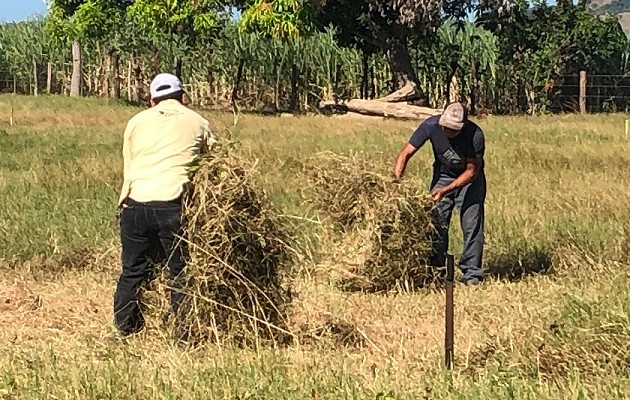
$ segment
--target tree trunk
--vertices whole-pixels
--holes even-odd
[[[176,63],[176,67],[175,74],[180,80],[182,79],[183,67],[183,63],[182,59],[178,59]]]
[[[460,101],[459,86],[458,82],[457,77],[456,75],[453,75],[450,79],[447,96],[447,104],[454,102],[458,102]]]
[[[294,64],[292,65],[291,82],[291,86],[290,109],[292,111],[297,111],[298,107],[299,99],[299,71],[296,65]]]
[[[404,102],[412,100],[417,98],[418,89],[415,83],[410,81],[404,86],[398,90],[378,100],[388,102]]]
[[[38,78],[38,72],[37,63],[34,57],[32,58],[33,74],[33,92],[34,96],[38,96],[39,91],[38,90],[39,83]]]
[[[366,115],[378,116],[404,119],[423,120],[430,116],[440,114],[440,110],[425,107],[421,107],[410,105],[403,103],[387,102],[376,100],[364,100],[354,99],[349,101],[340,100],[336,101],[334,100],[321,102],[319,106],[323,109],[328,108],[354,112]]]
[[[458,67],[458,63],[456,62],[452,62],[451,64],[449,73],[447,74],[447,78],[446,83],[447,81],[446,92],[446,103],[449,104],[454,101],[456,101],[456,99],[452,98],[451,95],[451,89],[453,78],[455,77]]]
[[[361,99],[368,99],[369,72],[369,54],[363,51],[362,58],[362,72],[361,95]]]
[[[472,64],[471,76],[472,74],[472,81],[470,99],[470,107],[471,115],[476,115],[476,111],[478,87],[478,80],[477,71],[478,63],[474,62]]]
[[[70,97],[78,97],[82,95],[82,48],[80,42],[74,41],[72,44],[72,49],[73,63],[72,72],[70,93]]]
[[[160,73],[161,67],[160,53],[156,47],[151,48],[150,56],[151,60],[150,65],[150,74],[149,78],[152,79],[157,75]]]
[[[397,91],[401,89],[405,89],[404,96],[397,95],[401,99],[397,101],[427,100],[425,95],[422,94],[419,88],[418,81],[415,71],[412,65],[411,58],[409,54],[406,37],[396,37],[392,36],[387,42],[386,54],[393,76],[392,75],[393,90]],[[413,90],[409,91],[410,87]]]
[[[132,62],[132,67],[134,75],[134,82],[135,84],[133,88],[132,101],[136,103],[141,103],[141,95],[142,75],[142,71],[139,57],[133,52],[131,56]]]
[[[370,94],[369,99],[374,99],[377,95],[377,85],[374,66],[372,65],[370,68]]]
[[[113,92],[113,96],[116,100],[121,98],[121,85],[120,56],[117,51],[113,51],[113,53],[110,53],[112,69],[113,80],[112,81]]]
[[[127,99],[132,102],[132,71],[133,69],[131,60],[128,61],[127,80]]]
[[[102,72],[103,80],[103,84],[101,92],[101,96],[107,97],[111,96],[110,90],[113,85],[111,76],[112,74],[111,69],[113,49],[109,49],[107,56],[103,57],[103,74]]]
[[[276,112],[279,111],[280,83],[280,73],[278,72],[279,68],[278,64],[274,62],[274,71],[273,73],[276,79],[273,89],[273,101],[274,107]]]
[[[231,96],[231,102],[235,113],[238,109],[236,102],[238,98],[238,92],[243,76],[245,62],[244,58],[240,58],[239,62]]]
[[[282,88],[281,89],[282,83],[282,72],[284,64],[284,55],[280,58],[279,64],[274,64],[275,70],[275,77],[276,79],[274,92],[274,103],[275,111],[279,111],[281,109],[280,100]]]
[[[210,102],[212,99],[212,88],[215,80],[214,73],[213,69],[211,65],[208,65],[207,68],[207,83],[208,81],[207,92],[205,97],[205,101]]]

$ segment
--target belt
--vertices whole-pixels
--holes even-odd
[[[130,206],[160,206],[177,205],[181,205],[183,201],[181,196],[177,198],[172,200],[164,201],[156,201],[140,202],[130,198],[127,199],[126,204]]]

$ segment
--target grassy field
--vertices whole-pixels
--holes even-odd
[[[628,176],[630,172],[630,138],[624,135],[624,115],[529,117],[491,117],[478,121],[486,132],[488,188],[485,265],[491,279],[481,287],[456,287],[456,361],[452,375],[442,370],[444,294],[433,290],[386,296],[341,293],[313,275],[300,279],[297,318],[306,322],[331,317],[355,325],[365,344],[357,348],[330,341],[286,348],[245,350],[212,345],[192,350],[174,346],[155,324],[125,345],[115,340],[111,314],[112,294],[119,269],[115,206],[122,177],[121,139],[126,120],[141,109],[94,99],[76,101],[63,98],[0,97],[0,289],[0,399],[377,399],[381,393],[397,399],[593,399],[630,398],[630,284]],[[311,247],[313,256],[304,261],[304,270],[325,272],[329,261],[318,256],[316,213],[302,204],[299,160],[324,149],[340,153],[363,152],[377,163],[392,165],[396,154],[415,127],[414,123],[361,118],[278,118],[242,115],[234,128],[231,115],[208,114],[218,135],[232,134],[242,145],[242,153],[258,161],[261,183],[284,214],[295,216],[300,244]],[[412,160],[406,179],[428,184],[432,159],[429,145]],[[458,256],[460,244],[458,219],[454,217],[452,251]],[[16,125],[8,125],[12,106]]]

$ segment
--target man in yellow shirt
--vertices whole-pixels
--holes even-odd
[[[179,78],[170,74],[158,74],[151,83],[151,107],[135,116],[129,121],[125,130],[123,143],[124,179],[118,205],[120,209],[120,230],[122,249],[122,271],[117,284],[114,301],[114,318],[116,326],[122,335],[127,335],[139,332],[145,325],[138,298],[138,292],[142,283],[150,276],[150,264],[161,261],[152,259],[157,251],[166,255],[171,281],[171,310],[176,315],[183,300],[184,270],[188,256],[188,250],[184,240],[185,220],[182,210],[182,199],[190,187],[189,171],[202,153],[207,151],[215,141],[210,129],[209,122],[183,104],[184,91]]]

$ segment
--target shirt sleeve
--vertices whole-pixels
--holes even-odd
[[[131,158],[131,137],[133,129],[131,122],[129,122],[126,127],[124,132],[123,145],[123,168],[124,174],[123,176],[126,181],[128,178],[128,172],[130,168]]]
[[[421,148],[426,142],[429,138],[429,131],[424,123],[417,128],[411,136],[408,143],[417,149]]]
[[[204,121],[202,129],[203,131],[203,144],[201,150],[202,153],[206,153],[210,151],[214,144],[218,142],[216,138],[212,132],[209,121]]]
[[[131,188],[131,185],[129,173],[131,165],[132,159],[131,136],[132,136],[133,128],[131,121],[127,125],[124,132],[123,141],[123,148],[122,152],[123,160],[123,182],[119,199],[118,203],[118,207],[121,207],[128,196]]]
[[[485,153],[485,139],[484,134],[481,128],[477,128],[474,135],[473,136],[473,146],[476,157],[477,156],[483,157]]]

